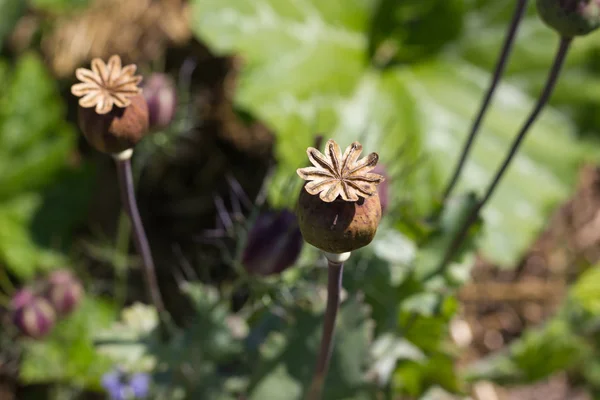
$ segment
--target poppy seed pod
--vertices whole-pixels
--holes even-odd
[[[172,78],[166,74],[158,73],[154,73],[146,80],[143,86],[143,94],[148,105],[149,119],[149,124],[151,129],[158,128],[163,128],[169,125],[173,119],[175,115],[177,103],[177,98],[175,85]]]
[[[89,143],[99,151],[116,154],[133,147],[148,133],[149,127],[148,105],[138,85],[141,81],[141,76],[135,76],[136,66],[132,64],[122,67],[120,57],[112,56],[106,64],[100,59],[92,59],[91,70],[80,68],[76,70],[76,76],[81,82],[72,86],[71,91],[75,96],[80,96],[78,118],[80,127]]]
[[[537,0],[537,9],[543,21],[561,35],[565,37],[570,37],[586,35],[600,27],[600,0]]]
[[[23,335],[37,339],[41,338],[49,333],[55,324],[56,317],[55,312],[49,302],[42,297],[36,296],[30,289],[22,289],[15,294],[11,302],[11,306],[12,320],[14,324],[20,331]]]
[[[352,143],[343,154],[335,141],[329,140],[326,145],[325,155],[314,148],[308,148],[307,154],[314,167],[301,168],[297,171],[299,176],[308,181],[301,190],[297,209],[298,221],[304,240],[325,252],[338,254],[349,252],[368,245],[374,237],[381,218],[381,206],[376,187],[385,179],[380,175],[371,173],[379,160],[376,153],[372,153],[358,161],[362,148],[359,142]]]
[[[80,107],[78,114],[79,125],[88,142],[96,149],[102,152],[116,154],[133,147],[148,133],[149,127],[148,108],[145,98],[140,94],[130,99],[131,103],[127,108],[113,108],[108,114],[97,114],[93,109]]]
[[[58,270],[53,272],[48,276],[47,283],[48,285],[46,293],[46,297],[59,315],[64,316],[72,312],[80,303],[83,296],[84,292],[81,282],[76,278],[67,270]]]
[[[247,242],[242,255],[242,264],[248,273],[262,276],[266,276],[280,273],[295,263],[301,251],[303,243],[302,236],[298,226],[296,215],[287,209],[275,212],[267,212],[260,214],[248,234]]]

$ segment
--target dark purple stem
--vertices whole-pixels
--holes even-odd
[[[339,307],[341,288],[342,290],[343,263],[335,263],[328,260],[328,285],[326,311],[325,312],[322,338],[315,371],[312,382],[305,400],[317,400],[321,399],[324,384],[328,370],[333,346],[333,338],[336,319]]]
[[[571,37],[561,37],[558,49],[551,69],[544,88],[540,96],[536,105],[515,139],[506,158],[488,188],[484,196],[471,211],[452,242],[439,266],[429,277],[431,277],[441,272],[452,259],[459,249],[467,235],[469,229],[477,220],[481,210],[492,196],[500,181],[518,150],[527,133],[550,98],[555,87],[572,41]]]
[[[444,192],[443,197],[444,201],[449,197],[457,182],[478,132],[496,89],[502,77],[517,34],[520,23],[525,13],[527,4],[527,0],[518,0],[513,17],[498,60],[495,69],[492,80],[476,118],[472,126],[458,163],[450,180]]]
[[[161,296],[156,276],[155,268],[149,244],[138,209],[135,195],[131,163],[130,157],[119,158],[115,156],[115,160],[120,188],[121,198],[123,206],[131,221],[133,230],[132,231],[135,244],[138,253],[142,259],[144,279],[152,301],[162,322],[166,325],[167,317],[166,310]]]

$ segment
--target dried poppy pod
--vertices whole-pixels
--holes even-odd
[[[369,244],[374,237],[382,215],[380,200],[376,188],[385,179],[380,175],[369,172],[377,165],[378,156],[375,152],[358,161],[363,146],[357,142],[352,143],[343,154],[335,141],[329,140],[326,145],[325,155],[310,146],[307,150],[308,157],[314,167],[301,168],[296,171],[301,178],[308,181],[301,190],[297,209],[298,221],[304,240],[314,246],[328,253],[340,254],[353,251]]]
[[[115,55],[110,58],[107,64],[97,58],[91,61],[91,70],[80,68],[76,70],[76,77],[82,82],[72,85],[71,92],[75,95],[80,97],[78,118],[80,127],[89,143],[99,151],[115,154],[134,147],[149,131],[149,119],[148,106],[141,90],[138,86],[143,77],[134,75],[137,67],[133,64],[122,67],[120,56]]]
[[[561,35],[565,37],[570,37],[586,35],[600,27],[600,0],[537,0],[537,8],[540,15],[544,22],[555,30]]]

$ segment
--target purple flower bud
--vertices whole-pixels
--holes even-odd
[[[242,257],[242,264],[250,274],[265,276],[280,273],[294,264],[298,257],[302,248],[303,242],[302,236],[298,226],[296,215],[287,209],[275,212],[271,211],[260,214],[248,234],[248,239]]]
[[[50,332],[54,325],[56,318],[55,312],[49,302],[42,297],[38,297],[29,289],[22,289],[15,294],[11,302],[12,321],[17,328],[26,336],[37,339],[41,338]]]
[[[378,194],[380,199],[381,209],[383,215],[385,213],[389,205],[389,176],[386,171],[386,169],[383,165],[379,164],[370,172],[384,176],[385,180],[377,186]]]
[[[48,285],[46,296],[58,314],[62,316],[67,315],[73,311],[79,304],[83,296],[84,292],[81,282],[77,278],[73,276],[71,272],[67,270],[58,270],[51,272],[47,279]]]
[[[171,77],[165,74],[158,73],[154,73],[146,80],[143,86],[143,94],[148,105],[149,115],[149,123],[151,128],[164,128],[170,124],[176,112],[177,102],[176,89],[173,81]]]

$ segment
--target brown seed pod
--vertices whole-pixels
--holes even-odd
[[[325,202],[316,195],[311,195],[302,187],[299,199],[297,212],[299,227],[306,242],[326,252],[339,254],[356,250],[369,244],[375,235],[382,216],[380,200],[377,192],[366,198],[362,198],[354,202],[349,202],[339,198],[331,202]]]
[[[142,93],[130,98],[131,104],[125,108],[118,108],[114,107],[108,114],[97,114],[94,109],[79,107],[78,115],[79,125],[84,135],[90,144],[98,150],[107,153],[119,153],[133,147],[148,133],[149,129],[148,107],[145,99]]]
[[[149,129],[149,117],[148,106],[141,90],[138,86],[143,77],[135,75],[136,67],[133,63],[122,68],[120,57],[115,55],[111,57],[107,64],[97,58],[91,61],[91,70],[81,68],[77,69],[76,75],[80,82],[72,86],[71,91],[74,95],[79,96],[79,124],[86,138],[97,150],[109,153],[118,153],[131,148],[140,141]]]
[[[297,210],[299,226],[305,241],[328,253],[342,253],[349,252],[365,246],[370,243],[375,235],[382,213],[377,187],[384,180],[383,176],[370,172],[377,164],[378,156],[375,152],[359,160],[362,149],[361,143],[355,142],[348,146],[343,154],[335,141],[328,140],[324,154],[311,147],[306,150],[313,167],[300,168],[297,172],[300,177],[308,181],[301,190]]]

